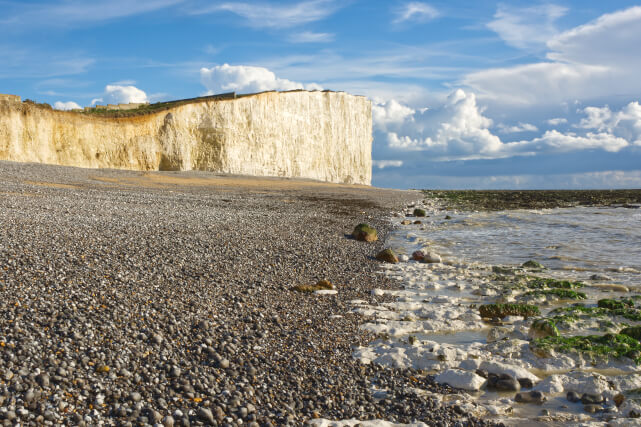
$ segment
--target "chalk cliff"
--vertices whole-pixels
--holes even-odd
[[[50,110],[32,104],[0,99],[0,160],[43,163],[94,168],[110,168],[140,170],[202,170],[236,174],[308,178],[332,182],[370,184],[372,131],[371,104],[366,98],[339,92],[293,91],[289,92],[267,92],[233,99],[200,101],[177,106],[167,110],[139,116],[108,118],[73,112]]]

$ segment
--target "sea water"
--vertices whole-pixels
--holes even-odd
[[[445,259],[455,259],[492,265],[519,265],[528,260],[537,260],[556,276],[586,280],[595,275],[632,287],[641,287],[641,209],[580,207],[572,208],[448,214],[453,218],[445,220],[445,213],[423,219],[423,225],[400,228],[390,236],[388,243],[407,252],[429,245],[430,250],[438,253]]]

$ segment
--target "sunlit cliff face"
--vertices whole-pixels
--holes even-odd
[[[0,160],[44,163],[93,168],[109,168],[139,170],[201,170],[237,174],[307,178],[342,183],[371,184],[372,106],[367,99],[342,93],[296,91],[283,93],[271,92],[235,99],[191,103],[155,113],[131,117],[103,118],[78,113],[54,111],[25,103],[0,101]]]

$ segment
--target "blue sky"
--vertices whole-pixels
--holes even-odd
[[[374,105],[373,185],[402,188],[641,188],[641,5],[626,1],[559,1],[555,2],[306,0],[302,1],[204,1],[198,0],[26,1],[0,0],[0,93],[11,93],[64,108],[111,102],[161,101],[229,91],[246,92],[299,88],[341,90],[370,97]]]

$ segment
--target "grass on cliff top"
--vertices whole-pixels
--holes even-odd
[[[486,210],[535,209],[582,206],[603,206],[637,204],[641,204],[641,190],[529,190],[525,191],[507,190],[422,190],[427,197],[442,200],[448,209],[471,210]]]

